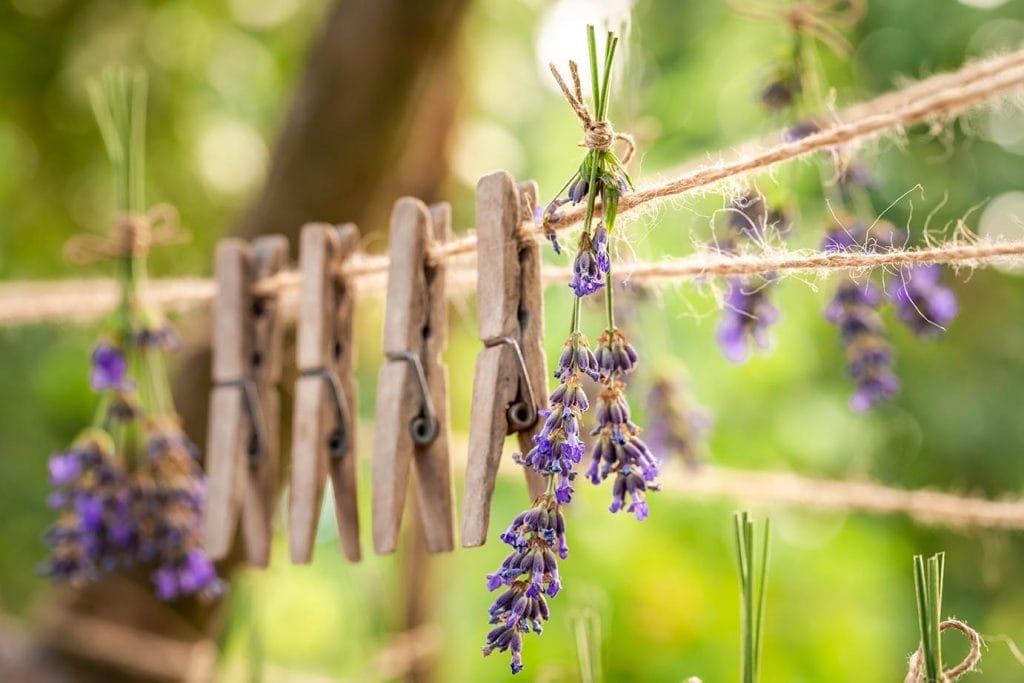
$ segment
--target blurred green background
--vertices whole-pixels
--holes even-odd
[[[301,0],[113,1],[11,0],[0,8],[0,279],[79,277],[61,258],[61,245],[72,234],[105,226],[113,204],[109,171],[82,84],[110,62],[141,63],[151,72],[147,196],[175,204],[195,238],[189,245],[152,255],[155,276],[210,274],[213,245],[260,187],[274,135],[325,4]],[[656,373],[673,377],[715,416],[705,458],[716,465],[868,479],[906,488],[928,487],[994,497],[1018,496],[1024,479],[1024,285],[1018,275],[984,270],[947,275],[960,298],[961,314],[941,341],[918,341],[887,312],[903,390],[892,404],[868,415],[853,414],[836,332],[821,316],[833,283],[817,276],[782,281],[775,296],[784,316],[773,329],[774,349],[737,368],[723,359],[714,341],[720,283],[667,285],[627,299],[645,371],[633,382],[633,404],[643,420],[644,393]],[[616,128],[635,132],[642,152],[635,176],[652,181],[678,164],[777,130],[786,120],[764,113],[756,97],[772,64],[790,48],[784,25],[739,17],[724,2],[478,0],[471,5],[456,57],[462,93],[451,144],[447,186],[458,230],[472,224],[474,180],[494,168],[537,179],[546,200],[580,162],[578,123],[550,82],[545,62],[582,56],[583,24],[596,13],[630,20],[610,106]],[[757,508],[773,517],[777,533],[771,565],[763,667],[765,681],[900,681],[917,638],[911,555],[948,550],[944,609],[990,636],[1004,634],[1024,644],[1024,546],[1019,533],[925,529],[901,518]],[[545,634],[527,639],[523,680],[578,681],[576,623],[587,614],[599,619],[600,663],[606,681],[736,680],[740,628],[730,517],[736,503],[687,500],[667,491],[652,496],[650,521],[607,515],[608,488],[581,483],[568,520],[571,552]],[[233,584],[220,671],[227,678],[368,680],[382,675],[380,657],[403,627],[405,553],[347,565],[337,551],[331,517],[325,516],[313,565],[289,566],[282,535],[270,570],[241,573]],[[85,370],[94,328],[51,325],[0,330],[0,612],[25,619],[50,588],[33,572],[44,555],[46,456],[65,445],[92,414]],[[920,238],[929,211],[936,231],[976,207],[968,222],[986,233],[1021,237],[1024,212],[1024,117],[1018,107],[1000,106],[972,113],[933,137],[921,129],[866,145],[861,156],[880,179],[873,209]],[[888,0],[874,3],[849,36],[854,47],[849,61],[818,49],[837,108],[889,89],[903,76],[921,76],[1024,41],[1024,1]],[[506,656],[480,657],[489,600],[482,576],[500,564],[505,548],[494,537],[487,546],[436,557],[414,569],[427,573],[435,679],[489,681],[509,678]],[[618,254],[646,259],[685,254],[710,237],[714,215],[729,199],[713,193],[674,202],[624,223]],[[815,247],[828,220],[817,165],[801,162],[755,182],[769,196],[792,190],[800,203],[790,246]],[[456,447],[464,447],[475,353],[478,347],[472,301],[453,304],[449,362]],[[366,301],[358,309],[364,475],[368,464],[381,315],[378,301]],[[977,680],[1024,680],[1024,665],[993,639]],[[492,536],[526,503],[521,480],[501,479],[492,516]],[[558,286],[546,292],[547,349],[560,347],[571,300]],[[584,326],[597,330],[597,306],[586,309]],[[361,503],[368,526],[368,478],[364,477]],[[948,660],[964,651],[951,641]]]

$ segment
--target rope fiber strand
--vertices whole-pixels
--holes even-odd
[[[1024,260],[1024,240],[1008,241],[977,240],[972,242],[952,242],[932,247],[881,252],[845,252],[787,251],[752,254],[700,253],[674,260],[624,263],[617,268],[617,277],[636,282],[665,282],[691,280],[714,276],[731,276],[767,273],[862,271],[874,268],[897,269],[902,266],[917,264],[946,264],[959,268],[1014,264]],[[98,278],[49,282],[17,282],[0,284],[0,327],[48,322],[69,321],[85,322],[99,318],[113,310],[118,299],[114,280]],[[145,287],[145,295],[154,303],[166,309],[179,312],[208,304],[216,294],[215,282],[209,278],[151,279]],[[282,308],[286,314],[293,311],[300,281],[298,271],[284,271],[273,277],[257,283],[256,294],[264,296],[282,293]],[[386,287],[386,273],[363,268],[358,260],[345,270],[363,294],[382,294]],[[460,267],[449,270],[449,295],[458,298],[470,295],[476,282],[476,268]],[[544,266],[542,276],[546,285],[559,285],[568,281],[572,269],[558,266]]]

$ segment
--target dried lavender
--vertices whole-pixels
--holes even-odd
[[[733,363],[743,363],[749,358],[751,346],[766,351],[770,345],[769,327],[779,320],[779,311],[772,303],[770,297],[776,278],[773,273],[763,275],[729,278],[729,286],[717,332],[717,339],[724,356]],[[739,252],[741,243],[764,243],[771,233],[777,234],[787,232],[791,224],[786,212],[779,207],[767,209],[763,196],[752,193],[735,198],[730,204],[724,235],[716,242],[719,249],[733,253]]]
[[[890,294],[900,320],[918,336],[936,337],[942,334],[944,328],[954,320],[958,312],[958,303],[952,290],[941,285],[941,267],[935,263],[903,267]]]
[[[892,370],[893,352],[887,340],[885,325],[878,311],[883,299],[880,290],[869,282],[859,283],[847,275],[839,284],[825,312],[825,318],[839,329],[841,343],[845,349],[847,358],[847,371],[856,384],[856,388],[850,400],[851,407],[858,412],[864,412],[891,398],[899,391],[899,381]],[[889,224],[879,223],[871,236],[864,222],[856,221],[845,227],[835,226],[827,234],[822,247],[826,251],[844,251],[854,248],[875,251],[891,248],[900,238],[900,233]]]
[[[90,386],[101,400],[92,426],[83,431],[69,450],[50,458],[51,486],[50,504],[60,515],[45,536],[52,553],[42,572],[54,580],[79,586],[112,571],[140,566],[148,568],[158,597],[168,600],[189,594],[210,598],[224,589],[211,562],[202,549],[199,535],[206,488],[195,448],[182,431],[171,399],[163,352],[178,347],[178,337],[158,313],[142,305],[138,293],[145,276],[144,235],[149,225],[143,214],[142,169],[145,81],[140,73],[117,72],[105,75],[102,88],[90,92],[107,149],[116,170],[118,203],[123,214],[116,223],[119,231],[101,253],[116,249],[122,302],[110,330],[91,352]]]
[[[614,226],[619,195],[633,186],[626,170],[609,147],[614,138],[606,121],[608,85],[618,39],[609,32],[606,43],[603,76],[598,73],[595,32],[592,26],[587,29],[593,85],[594,115],[592,119],[583,103],[576,65],[571,64],[575,95],[555,73],[565,94],[586,124],[589,150],[576,173],[543,212],[534,212],[557,253],[562,251],[551,225],[559,220],[558,209],[566,204],[586,202],[586,212],[569,285],[574,294],[570,330],[554,373],[559,383],[549,397],[549,408],[538,413],[544,422],[529,453],[514,456],[517,462],[546,476],[547,488],[526,511],[519,514],[500,538],[513,549],[496,571],[487,576],[488,591],[503,589],[489,609],[489,622],[493,627],[486,637],[483,654],[510,651],[512,673],[522,671],[523,636],[530,632],[540,633],[549,613],[547,600],[554,597],[561,588],[557,561],[568,557],[565,522],[562,507],[572,500],[576,466],[582,458],[585,447],[580,435],[584,413],[590,408],[582,383],[584,375],[596,380],[618,375],[618,370],[635,365],[636,351],[609,325],[609,333],[600,338],[596,355],[581,330],[581,298],[605,288],[611,302],[609,235]],[[592,227],[597,197],[601,197],[603,221]],[[624,438],[633,438],[636,425],[619,429]],[[606,144],[594,142],[593,136],[601,137]]]
[[[487,576],[488,590],[493,591],[505,587],[489,609],[490,624],[495,625],[487,635],[483,651],[486,656],[495,650],[511,652],[511,669],[514,674],[522,670],[522,636],[529,632],[542,633],[542,622],[549,620],[549,612],[546,597],[554,597],[561,588],[556,558],[567,559],[568,549],[565,540],[565,521],[558,498],[549,492],[538,497],[531,508],[516,516],[500,539],[513,549],[496,572]]]
[[[667,455],[671,453],[678,454],[689,468],[694,469],[700,465],[700,453],[708,431],[711,426],[711,417],[705,410],[692,404],[675,383],[663,376],[652,383],[647,398],[647,411],[650,418],[646,441],[653,451]]]

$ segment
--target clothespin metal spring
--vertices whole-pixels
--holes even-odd
[[[485,347],[492,347],[502,345],[508,345],[513,349],[519,366],[520,376],[525,386],[526,396],[524,400],[521,391],[516,401],[510,404],[507,411],[508,423],[507,433],[512,434],[530,429],[536,424],[538,417],[537,404],[522,349],[518,341],[510,336],[506,335],[489,339],[483,342]]]
[[[421,412],[410,421],[410,433],[414,442],[419,446],[425,446],[430,444],[437,438],[439,427],[428,387],[425,373],[419,356],[410,351],[388,352],[386,356],[388,361],[402,361],[410,363],[414,371],[422,403]]]
[[[349,422],[348,417],[348,409],[342,386],[337,375],[326,368],[321,367],[301,371],[300,376],[305,377],[318,377],[324,381],[330,389],[330,393],[333,400],[335,416],[335,428],[328,434],[327,441],[328,453],[332,459],[341,460],[348,450],[348,436],[346,432],[346,426]]]

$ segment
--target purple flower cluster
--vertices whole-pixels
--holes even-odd
[[[542,622],[549,620],[549,613],[546,597],[554,597],[561,587],[557,564],[558,558],[567,559],[568,549],[565,540],[565,521],[558,498],[549,494],[541,494],[530,509],[516,516],[500,539],[513,549],[495,572],[487,576],[487,587],[490,592],[505,586],[504,591],[495,599],[489,610],[491,629],[482,648],[485,656],[494,651],[511,651],[511,672],[516,673],[522,670],[522,637],[529,632],[542,633]]]
[[[778,309],[770,302],[770,293],[776,278],[771,273],[761,276],[729,279],[729,288],[717,334],[718,343],[727,359],[735,363],[745,362],[749,356],[751,343],[763,351],[771,345],[767,329],[779,319]],[[727,252],[738,253],[741,240],[760,244],[767,241],[770,233],[783,235],[792,225],[787,213],[779,207],[768,209],[763,197],[754,192],[736,198],[730,203],[726,234],[717,246]]]
[[[573,264],[573,275],[569,284],[577,297],[583,297],[591,294],[601,289],[604,285],[604,276],[610,271],[610,261],[608,251],[608,235],[603,223],[599,223],[592,236],[587,231],[581,233],[577,255]]]
[[[841,342],[847,354],[847,371],[856,384],[856,389],[850,400],[851,407],[858,412],[864,412],[891,398],[899,391],[899,380],[892,371],[893,353],[887,339],[885,326],[878,312],[883,300],[880,290],[870,283],[858,283],[848,276],[838,287],[825,312],[825,318],[839,329]],[[888,223],[880,222],[871,233],[865,222],[853,221],[847,226],[835,226],[827,233],[822,245],[824,251],[838,252],[858,248],[869,251],[883,251],[891,248],[904,239],[904,235]]]
[[[897,283],[890,295],[894,303],[899,319],[915,333],[921,336],[937,336],[942,333],[944,327],[954,320],[958,312],[957,300],[952,290],[941,285],[941,268],[936,264],[927,264],[907,267],[901,270]]]
[[[196,594],[208,599],[221,593],[223,588],[212,563],[201,548],[202,513],[205,501],[205,484],[199,467],[197,450],[176,424],[167,423],[150,433],[146,467],[139,472],[135,489],[141,521],[140,560],[156,564],[152,577],[158,597],[167,601],[180,596]]]
[[[858,412],[867,411],[895,395],[899,389],[899,381],[892,371],[892,351],[886,339],[884,324],[877,311],[882,299],[880,291],[869,283],[860,284],[848,277],[838,288],[826,311],[826,319],[839,329],[841,342],[846,349],[847,359],[847,370],[856,383],[856,389],[850,400],[851,407]]]
[[[700,460],[698,456],[702,442],[711,426],[710,416],[702,409],[690,405],[673,382],[664,377],[653,382],[647,398],[647,407],[650,421],[646,434],[646,440],[652,451],[665,454],[678,453],[689,468],[699,467]]]
[[[729,283],[730,289],[726,299],[722,318],[719,324],[717,335],[718,342],[726,358],[733,363],[741,363],[748,359],[751,341],[758,349],[765,350],[771,345],[767,329],[779,319],[778,309],[772,304],[768,296],[769,282],[756,286],[740,278],[732,278]]]
[[[127,377],[127,361],[123,353],[116,347],[108,343],[101,342],[94,348],[91,359],[90,384],[94,392],[100,392],[108,390],[121,391],[130,389],[130,382]]]
[[[598,378],[598,362],[582,334],[572,334],[565,343],[555,374],[560,382],[549,398],[549,408],[539,412],[544,419],[544,423],[540,432],[533,437],[534,446],[526,455],[516,454],[515,461],[544,475],[554,476],[556,480],[555,495],[560,503],[570,503],[573,492],[571,482],[575,478],[574,465],[580,463],[585,447],[580,437],[580,429],[583,413],[589,409],[589,403],[582,385],[582,373],[594,378]]]
[[[96,392],[112,392],[103,425],[131,423],[146,435],[142,452],[118,453],[109,432],[96,428],[85,431],[71,450],[52,456],[49,463],[52,489],[48,504],[61,514],[45,536],[52,552],[42,571],[56,581],[80,585],[112,571],[141,565],[153,567],[152,578],[158,597],[167,600],[194,594],[207,599],[219,594],[223,587],[200,543],[201,518],[205,500],[205,484],[194,445],[188,440],[173,417],[144,415],[135,382],[128,377],[128,361],[120,348],[101,342],[92,354],[91,383]],[[134,345],[162,347],[177,338],[167,327],[133,336]],[[132,449],[130,440],[118,448]]]
[[[50,481],[54,489],[48,499],[49,506],[60,511],[59,519],[46,533],[45,538],[52,551],[51,557],[41,571],[57,582],[68,582],[77,587],[125,564],[126,554],[132,546],[137,534],[135,523],[131,513],[131,497],[124,474],[114,461],[110,440],[101,432],[87,432],[67,451],[52,456],[49,461]]]
[[[614,473],[615,478],[610,509],[613,513],[623,509],[634,514],[641,521],[648,517],[648,508],[644,495],[648,489],[657,490],[656,479],[659,473],[659,462],[639,435],[642,429],[632,421],[622,378],[636,368],[639,358],[634,348],[619,329],[604,332],[600,338],[596,355],[598,362],[602,387],[596,406],[596,424],[590,434],[596,438],[591,454],[591,464],[585,475],[596,485]]]

